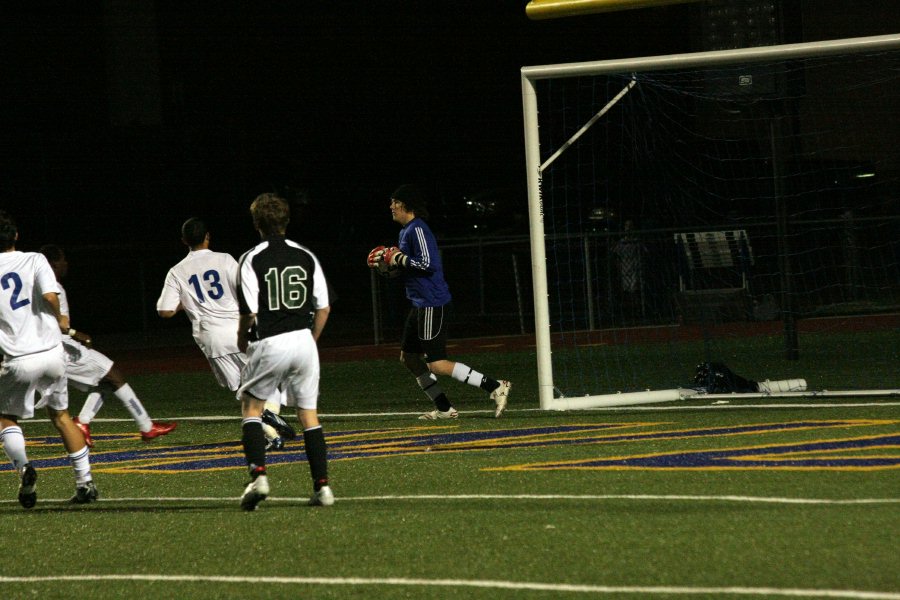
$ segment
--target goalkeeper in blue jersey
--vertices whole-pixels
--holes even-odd
[[[370,253],[367,261],[370,268],[399,269],[404,279],[407,298],[412,302],[412,308],[405,323],[401,343],[401,361],[415,377],[419,386],[434,403],[435,409],[420,416],[423,420],[455,419],[459,414],[442,390],[436,376],[443,375],[480,388],[490,394],[490,398],[495,404],[495,417],[500,417],[506,407],[511,386],[509,381],[493,379],[463,364],[448,359],[446,350],[448,321],[451,313],[451,295],[443,274],[441,259],[435,238],[425,220],[429,216],[423,197],[417,186],[406,184],[399,187],[391,196],[390,208],[393,220],[402,226],[397,247],[377,248]]]

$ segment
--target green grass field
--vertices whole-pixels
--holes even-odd
[[[241,512],[237,500],[247,480],[241,451],[237,402],[217,386],[208,371],[129,376],[129,380],[156,420],[179,419],[178,430],[151,443],[142,443],[121,405],[110,401],[94,425],[93,469],[102,500],[89,506],[70,506],[72,473],[47,420],[24,422],[30,458],[39,470],[38,506],[26,512],[15,501],[17,481],[6,465],[0,536],[6,556],[0,578],[6,598],[40,598],[475,598],[646,597],[721,598],[727,597],[900,598],[900,478],[900,404],[895,397],[798,400],[739,399],[721,405],[705,399],[621,409],[547,413],[537,409],[533,351],[459,355],[464,362],[515,381],[509,412],[495,420],[483,393],[451,381],[444,385],[462,415],[458,422],[421,422],[414,416],[429,407],[395,358],[324,364],[320,408],[329,444],[331,480],[338,501],[330,508],[308,508],[309,473],[299,441],[270,456],[271,497],[252,513]],[[807,363],[789,365],[811,380],[851,381],[859,365],[824,364],[821,355],[807,353]],[[77,412],[83,396],[73,392],[72,405]],[[883,360],[884,347],[869,360]]]

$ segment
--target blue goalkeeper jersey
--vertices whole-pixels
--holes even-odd
[[[451,295],[444,277],[441,259],[435,238],[426,222],[417,216],[400,230],[398,247],[408,258],[407,267],[404,272],[406,295],[415,308],[444,306],[451,301]]]

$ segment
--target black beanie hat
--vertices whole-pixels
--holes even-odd
[[[428,218],[428,213],[425,201],[420,189],[416,186],[412,184],[403,184],[394,191],[390,198],[403,203],[406,207],[408,211],[415,213],[417,217]]]

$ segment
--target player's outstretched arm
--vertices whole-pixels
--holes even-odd
[[[89,347],[92,345],[92,340],[89,334],[82,331],[77,331],[71,328],[67,331],[70,337],[83,344]]]

